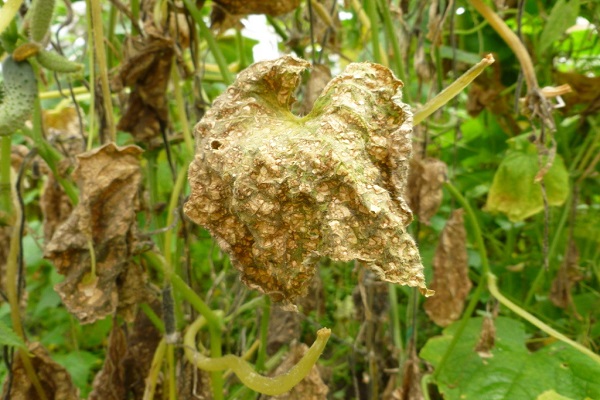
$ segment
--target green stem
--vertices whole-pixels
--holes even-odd
[[[162,333],[164,333],[164,324],[162,320],[160,318],[154,311],[147,303],[143,303],[139,305],[141,310],[157,329]]]
[[[384,28],[386,33],[386,36],[391,44],[394,56],[393,59],[394,66],[394,71],[401,81],[406,85],[407,82],[403,64],[403,56],[398,38],[396,34],[396,29],[393,24],[389,7],[383,0],[379,0],[378,5],[383,17]],[[404,102],[410,103],[410,93],[406,88],[403,94],[404,94]]]
[[[0,139],[0,225],[5,224],[11,224],[9,220],[13,218],[12,211],[11,186],[11,144],[12,146],[11,136],[2,136]]]
[[[390,305],[390,309],[391,323],[393,344],[397,350],[398,354],[398,364],[399,368],[398,373],[399,380],[402,376],[402,370],[400,367],[403,363],[403,359],[402,354],[404,350],[401,337],[401,327],[399,315],[397,292],[397,288],[395,284],[388,283],[388,296]]]
[[[92,151],[94,140],[96,133],[95,96],[96,92],[95,69],[95,51],[88,51],[89,75],[89,90],[90,94],[89,115],[89,130],[86,148],[87,151]],[[88,34],[87,41],[88,39],[88,44],[93,43],[93,33],[92,12],[88,4],[86,16]]]
[[[179,72],[175,63],[172,69],[172,82],[174,90],[174,94],[176,103],[178,118],[181,124],[182,133],[187,151],[192,155],[194,151],[194,142],[190,127],[189,121],[187,115],[184,98],[183,98],[180,80]]]
[[[156,388],[156,386],[161,369],[164,358],[167,345],[164,337],[160,342],[155,351],[154,354],[150,370],[147,377],[143,400],[153,400]]]
[[[544,323],[520,307],[513,303],[501,294],[497,286],[497,280],[496,276],[490,273],[488,276],[488,288],[493,296],[502,304],[518,315],[549,335],[571,346],[582,353],[588,356],[598,363],[600,364],[600,356],[589,349],[574,341]]]
[[[201,37],[205,38],[210,50],[213,55],[221,73],[225,84],[229,85],[233,83],[233,78],[222,52],[210,30],[206,25],[203,19],[200,11],[196,6],[194,1],[190,0],[182,0],[199,28]]]
[[[271,302],[268,296],[265,296],[265,300],[263,305],[262,312],[260,328],[260,347],[257,356],[255,369],[259,372],[263,372],[264,370],[268,340],[268,335],[269,323],[271,308]]]
[[[100,0],[87,0],[90,8],[93,30],[93,44],[97,60],[98,71],[100,76],[102,95],[104,103],[104,110],[106,118],[107,129],[110,142],[116,142],[116,131],[113,112],[112,101],[108,78],[108,70],[106,58],[106,54],[104,44],[104,33],[101,4]],[[94,86],[94,81],[90,83]],[[90,68],[94,67],[92,64]]]
[[[379,26],[379,19],[378,17],[376,0],[366,0],[365,5],[366,10],[369,17],[370,22],[371,26],[371,42],[373,54],[373,58],[376,62],[381,64],[383,60],[380,47],[379,38],[379,30],[375,28]]]

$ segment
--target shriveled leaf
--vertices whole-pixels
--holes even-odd
[[[537,153],[528,149],[521,150],[510,150],[499,166],[495,174],[487,199],[486,210],[490,212],[503,212],[512,222],[521,221],[543,210],[543,200],[541,186],[533,182],[539,169]],[[557,156],[544,178],[545,187],[549,205],[554,206],[562,205],[568,196],[569,190],[568,172],[560,156]]]
[[[39,343],[31,343],[28,347],[28,351],[31,356],[30,360],[40,382],[42,388],[47,398],[54,400],[79,400],[79,391],[73,383],[71,378],[66,369],[51,359],[46,349]],[[31,382],[20,357],[16,355],[12,367],[12,372],[13,378],[9,393],[6,380],[3,390],[2,399],[7,398],[13,400],[25,400],[38,399],[39,397],[33,383]]]
[[[0,320],[0,345],[21,348],[26,349],[27,347],[24,342],[18,334],[10,327],[5,324]]]
[[[480,336],[478,341],[475,347],[475,350],[482,358],[491,357],[493,356],[491,351],[494,347],[496,338],[496,330],[493,318],[489,316],[485,316],[483,319]]]
[[[407,200],[411,209],[418,217],[421,222],[428,224],[430,220],[438,210],[443,198],[443,185],[446,180],[447,170],[447,166],[443,161],[432,158],[419,159],[413,158],[410,162],[410,168],[407,189]]]
[[[108,346],[103,367],[94,378],[93,389],[88,398],[90,400],[119,400],[127,398],[127,388],[125,385],[125,370],[122,361],[127,349],[125,334],[117,322],[113,320],[113,327],[108,339]]]
[[[174,52],[174,42],[169,38],[161,35],[160,31],[147,26],[147,31],[145,37],[129,37],[125,40],[124,49],[124,58],[118,74],[114,77],[112,82],[113,90],[119,90],[125,86],[132,88],[124,114],[118,124],[118,129],[131,133],[137,142],[152,145],[152,139],[160,137],[161,131],[166,129],[168,125],[168,102],[166,94],[169,81]]]
[[[600,373],[600,365],[589,357],[562,343],[556,342],[533,353],[526,348],[526,336],[523,324],[508,318],[500,317],[495,320],[496,330],[496,345],[491,351],[492,357],[482,357],[475,350],[480,334],[483,318],[473,318],[469,320],[460,339],[451,353],[437,379],[438,388],[446,400],[473,399],[499,400],[510,399],[534,399],[546,391],[560,389],[561,395],[577,399],[592,398],[600,398],[600,382],[597,378]],[[459,321],[444,329],[443,336],[430,338],[419,355],[436,368],[450,343],[458,327]]]
[[[231,27],[235,26],[242,17],[249,14],[263,14],[275,16],[291,12],[299,6],[301,0],[218,0],[213,2],[211,17],[211,27],[223,31]]]
[[[44,238],[46,243],[50,242],[57,228],[68,218],[72,211],[73,207],[68,197],[62,187],[56,179],[53,173],[50,172],[44,186],[40,199],[40,206],[43,217],[43,222]]]
[[[269,399],[286,400],[326,400],[329,390],[323,381],[317,365],[314,365],[308,375],[288,392],[278,396],[268,397]],[[309,348],[306,344],[301,343],[290,346],[290,351],[287,357],[277,368],[272,375],[276,376],[289,371],[304,355]]]
[[[561,37],[567,29],[574,24],[579,13],[580,4],[578,0],[558,0],[554,5],[547,21],[541,34],[538,49],[539,54],[543,54],[547,49],[551,47],[554,42],[561,38]]]
[[[420,400],[424,399],[421,384],[422,373],[419,366],[420,362],[415,350],[411,350],[411,354],[404,366],[403,379],[399,398],[403,400]]]
[[[135,146],[118,147],[111,143],[78,156],[79,164],[73,173],[80,190],[80,201],[69,217],[56,231],[45,249],[45,256],[53,262],[60,273],[66,276],[64,281],[55,286],[68,310],[84,323],[90,323],[113,313],[119,308],[129,308],[146,297],[144,274],[131,261],[136,241],[136,210],[138,206],[138,193],[141,176],[139,161],[141,149]],[[91,279],[91,267],[90,244],[93,245],[96,264],[96,279]],[[136,277],[132,283],[129,273]]]
[[[553,304],[560,308],[567,309],[573,306],[572,289],[575,284],[583,278],[579,268],[579,252],[574,241],[570,241],[567,250],[565,258],[559,269],[555,278],[552,283],[552,287],[549,297]]]
[[[386,67],[369,63],[352,64],[326,86],[310,114],[303,118],[295,117],[289,110],[301,74],[308,62],[287,56],[276,60],[257,63],[240,73],[235,83],[219,96],[196,129],[196,155],[188,174],[192,192],[184,210],[193,221],[208,228],[224,250],[228,251],[246,284],[267,294],[274,300],[288,303],[305,294],[319,257],[323,256],[342,261],[357,259],[373,270],[378,277],[390,282],[417,287],[427,294],[419,253],[413,240],[404,229],[413,217],[402,196],[406,182],[411,149],[412,118],[408,106],[400,102],[402,85]]]
[[[466,247],[466,232],[463,218],[464,210],[458,209],[453,211],[445,226],[436,249],[433,262],[434,270],[434,275],[431,287],[437,293],[433,297],[426,299],[424,306],[426,313],[438,326],[446,326],[455,321],[461,316],[466,298],[472,286],[471,282],[468,276],[468,259]]]

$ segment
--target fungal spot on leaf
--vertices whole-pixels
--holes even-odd
[[[221,142],[217,140],[213,140],[211,143],[211,148],[215,150],[217,150],[221,148],[222,144]]]
[[[235,83],[216,99],[212,107],[196,127],[196,156],[189,169],[191,194],[184,211],[193,221],[208,228],[222,248],[228,252],[247,285],[270,295],[273,300],[293,304],[296,298],[305,295],[319,259],[325,257],[341,261],[359,260],[382,280],[420,288],[425,295],[433,294],[425,286],[423,269],[416,245],[404,229],[412,220],[412,214],[403,197],[411,154],[412,115],[409,106],[401,102],[401,84],[386,67],[371,63],[351,63],[345,71],[327,84],[309,114],[301,118],[290,113],[294,92],[301,80],[301,74],[310,65],[306,61],[288,56],[275,60],[256,63],[240,73]],[[228,144],[215,152],[215,142]]]

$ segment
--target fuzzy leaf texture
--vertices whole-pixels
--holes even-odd
[[[416,245],[404,228],[412,221],[412,213],[402,197],[406,183],[411,150],[412,117],[409,107],[401,102],[401,83],[385,66],[369,63],[350,64],[344,73],[331,80],[317,100],[311,113],[301,119],[290,112],[294,92],[301,80],[301,74],[310,65],[306,61],[287,56],[276,60],[256,63],[239,74],[235,83],[219,96],[196,128],[196,156],[189,169],[191,195],[184,208],[187,215],[195,222],[206,227],[231,256],[233,263],[242,273],[242,280],[250,287],[266,293],[275,301],[292,304],[296,298],[305,294],[320,256],[340,261],[359,260],[386,281],[420,288],[424,294],[432,294],[426,288],[421,261]]]

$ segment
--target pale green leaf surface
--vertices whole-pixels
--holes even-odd
[[[538,50],[539,54],[543,54],[554,42],[561,38],[565,31],[576,22],[576,19],[579,13],[579,0],[572,0],[568,1],[564,0],[558,0],[553,8],[541,34]]]
[[[503,399],[520,400],[535,399],[547,390],[555,390],[561,394],[575,399],[600,398],[600,366],[588,357],[561,343],[552,344],[532,354],[525,346],[526,335],[522,323],[508,318],[499,318],[495,321],[497,334],[495,347],[491,351],[493,358],[482,358],[474,349],[478,341],[483,318],[473,318],[469,322],[460,340],[450,355],[445,367],[438,377],[438,387],[446,400],[484,399],[489,400]],[[421,357],[436,367],[449,344],[457,327],[457,322],[444,330],[444,335],[430,339],[420,353]]]
[[[486,210],[490,212],[503,212],[512,222],[521,221],[543,210],[543,198],[540,184],[534,182],[535,177],[539,170],[537,155],[529,151],[515,150],[510,150],[500,164],[495,174],[487,199]],[[552,166],[544,177],[544,181],[549,205],[554,206],[562,205],[568,196],[569,188],[568,174],[561,156],[556,156]]]
[[[6,325],[0,320],[0,345],[4,345],[12,347],[27,349],[26,345],[16,332],[10,327]]]
[[[573,400],[573,399],[561,395],[555,391],[553,390],[548,390],[543,393],[539,396],[538,396],[536,400]]]

